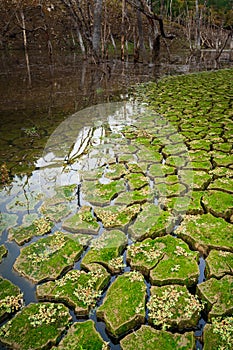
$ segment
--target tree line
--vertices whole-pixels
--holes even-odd
[[[169,43],[174,39],[185,42],[192,51],[208,48],[215,49],[218,55],[228,46],[232,45],[233,37],[233,0],[93,0],[89,1],[83,0],[5,0],[0,2],[0,48],[5,49],[13,49],[23,47],[26,53],[28,49],[47,49],[51,59],[55,50],[67,49],[78,50],[85,58],[89,58],[97,63],[101,60],[116,56],[125,61],[130,54],[136,63],[148,59],[155,63],[159,55],[161,43],[169,49]]]

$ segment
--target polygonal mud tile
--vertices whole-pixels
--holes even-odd
[[[95,208],[95,213],[97,217],[103,224],[105,228],[113,228],[118,227],[123,228],[129,224],[137,215],[140,211],[140,205],[138,204],[134,204],[130,206],[109,206],[102,208]]]
[[[50,345],[56,344],[56,342],[69,324],[71,317],[68,308],[62,304],[46,303],[31,303],[14,316],[14,318],[3,326],[0,330],[0,341],[14,349],[26,350],[30,349],[33,350],[46,348]]]
[[[191,286],[197,282],[199,271],[197,262],[198,256],[198,252],[193,252],[189,249],[188,245],[181,240],[173,237],[169,235],[152,240],[148,239],[134,244],[129,247],[127,253],[127,261],[131,266],[134,269],[138,270],[148,277],[150,277],[150,281],[153,285],[180,284]]]
[[[134,190],[138,190],[145,186],[149,184],[149,180],[144,174],[140,173],[130,173],[125,176],[125,180],[126,179],[128,183],[129,189],[133,191]]]
[[[98,332],[96,331],[94,322],[92,320],[88,320],[83,322],[77,322],[72,325],[65,336],[61,341],[57,347],[52,348],[52,350],[58,349],[59,350],[69,350],[86,349],[105,350],[109,349],[107,343],[103,341]]]
[[[233,253],[219,250],[211,250],[206,260],[206,272],[207,278],[209,278],[214,277],[218,279],[222,277],[227,274],[233,274]]]
[[[97,234],[99,230],[100,227],[96,219],[92,213],[92,208],[88,206],[83,206],[78,212],[67,219],[62,223],[62,228],[70,232],[86,234]]]
[[[123,350],[136,350],[134,349],[146,350],[150,349],[157,350],[172,350],[176,349],[185,350],[195,350],[195,341],[194,334],[191,332],[183,333],[185,334],[172,333],[165,331],[160,331],[153,328],[149,326],[142,325],[140,329],[131,333],[121,340],[120,343]]]
[[[146,147],[142,145],[141,147],[140,145],[140,149],[137,153],[138,160],[142,162],[161,163],[163,159],[163,156],[156,150],[157,149],[152,147],[154,146],[148,147]]]
[[[112,273],[116,273],[120,272],[123,267],[124,267],[123,260],[121,256],[123,249],[126,247],[127,241],[126,235],[120,230],[112,230],[108,231],[104,231],[100,237],[96,239],[91,242],[90,249],[84,257],[81,264],[82,267],[89,270],[89,265],[94,263],[98,263],[106,268]]]
[[[177,328],[181,330],[188,328],[194,327],[197,325],[200,315],[200,311],[204,308],[199,301],[195,296],[191,294],[185,286],[175,285],[176,284],[167,286],[157,287],[155,286],[151,287],[151,295],[147,306],[149,310],[149,323],[155,326],[162,327],[163,330],[171,328]]]
[[[181,143],[177,143],[173,144],[173,143],[168,144],[163,148],[162,153],[167,157],[171,155],[175,155],[182,154],[186,152],[187,152],[187,147],[183,142]]]
[[[228,219],[230,218],[233,213],[233,195],[222,191],[206,191],[203,196],[202,201],[206,210],[215,216],[222,217]]]
[[[203,191],[193,191],[190,195],[189,192],[186,196],[180,197],[163,198],[159,199],[159,203],[163,205],[166,209],[171,211],[175,213],[177,215],[182,214],[180,215],[186,214],[193,215],[200,214],[204,214],[204,210],[201,204],[201,199],[204,193]]]
[[[197,285],[197,293],[202,300],[206,303],[206,308],[208,312],[208,321],[215,317],[218,317],[227,315],[231,315],[233,311],[233,301],[232,297],[233,293],[233,276],[227,275],[219,280],[212,278],[202,283]]]
[[[97,181],[87,181],[83,183],[82,189],[84,197],[85,200],[95,205],[101,206],[110,204],[111,200],[119,194],[125,190],[125,184],[124,179],[120,179],[118,180],[112,181],[106,184],[103,184]]]
[[[0,245],[0,263],[1,263],[3,258],[7,256],[8,251],[5,247],[4,245]]]
[[[145,186],[139,190],[137,190],[126,192],[121,193],[114,201],[114,204],[117,205],[123,205],[127,206],[135,204],[142,204],[148,201],[150,202],[152,201],[154,196],[152,191],[149,186]]]
[[[14,240],[18,245],[22,245],[26,242],[30,241],[34,236],[41,236],[46,234],[50,232],[53,226],[52,222],[44,218],[41,218],[34,220],[32,224],[28,226],[23,225],[16,228],[10,228],[9,231],[9,238],[10,240]]]
[[[211,141],[209,140],[204,139],[200,140],[194,140],[189,142],[189,145],[191,149],[196,150],[201,150],[210,151]]]
[[[109,288],[102,304],[97,310],[97,316],[101,319],[105,321],[108,332],[114,337],[118,337],[133,329],[143,323],[145,318],[145,309],[146,287],[143,276],[138,271],[126,273],[117,277],[113,284]]]
[[[173,166],[169,166],[165,164],[151,164],[148,171],[148,176],[152,178],[152,179],[157,178],[163,178],[166,176],[170,175],[174,175],[176,170],[177,169]]]
[[[226,317],[224,318],[220,318],[212,319],[212,324],[206,324],[204,328],[204,332],[203,336],[204,344],[203,350],[223,349],[227,350],[231,350],[233,346],[233,317]]]
[[[231,251],[233,251],[233,245],[232,224],[226,222],[224,219],[215,217],[210,214],[203,214],[194,216],[190,215],[186,215],[181,225],[177,228],[175,232],[177,236],[181,238],[193,247],[193,249],[197,249],[207,255],[210,250],[213,249]]]
[[[13,283],[6,279],[4,279],[0,277],[0,320],[1,322],[9,315],[19,310],[20,310],[23,305],[23,295],[20,290],[18,286],[14,285]]]
[[[105,172],[104,176],[109,179],[113,180],[117,180],[124,176],[127,172],[127,170],[124,164],[120,163],[116,163],[116,164],[109,165],[106,171]]]
[[[139,240],[140,241],[148,237],[152,238],[165,235],[170,232],[171,232],[174,224],[174,217],[168,212],[161,210],[157,205],[153,204],[146,203],[142,208],[142,210],[137,217],[133,225],[129,226],[129,231],[131,238],[135,241]]]
[[[168,184],[166,183],[158,183],[156,182],[154,186],[154,190],[157,196],[160,197],[167,197],[165,198],[180,196],[184,195],[186,191],[187,191],[186,186],[181,183]]]
[[[43,205],[41,206],[40,211],[41,213],[52,221],[54,222],[58,222],[60,221],[70,214],[71,214],[72,210],[72,206],[71,208],[70,204],[64,203],[60,203],[52,205],[50,205],[45,201]]]
[[[10,212],[14,213],[26,211],[28,212],[34,210],[35,206],[39,204],[41,200],[41,196],[36,194],[34,195],[30,193],[27,193],[27,195],[25,194],[19,194],[14,197],[6,206],[7,210]]]
[[[213,190],[218,190],[226,192],[233,194],[233,178],[223,177],[225,178],[220,177],[222,178],[219,178],[210,183],[210,186],[209,184],[208,189]]]
[[[39,239],[38,241],[21,249],[21,252],[14,265],[14,269],[25,277],[29,278],[32,282],[37,283],[47,279],[48,280],[55,280],[63,271],[71,268],[81,255],[83,251],[83,245],[80,244],[79,236],[71,234],[66,234],[62,232],[57,232],[47,237]]]
[[[36,292],[39,299],[42,300],[46,300],[62,302],[66,304],[75,309],[75,313],[80,316],[87,316],[91,308],[95,306],[96,302],[101,294],[104,287],[108,284],[110,277],[106,270],[101,266],[101,265],[93,264],[90,266],[92,270],[88,272],[77,270],[71,270],[60,279],[55,281],[52,281],[39,285]]]
[[[185,170],[181,170],[178,174],[179,174],[179,178],[181,182],[185,184],[194,190],[205,190],[209,184],[212,178],[209,174],[204,171]]]
[[[215,166],[226,167],[233,164],[233,154],[229,154],[222,152],[223,153],[213,151],[212,153],[213,155],[213,162]]]

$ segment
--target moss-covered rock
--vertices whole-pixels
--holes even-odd
[[[213,277],[218,278],[218,279],[222,277],[226,274],[233,274],[233,253],[227,252],[225,251],[211,250],[206,260],[206,274],[208,278]]]
[[[98,181],[87,181],[83,183],[82,189],[85,200],[89,202],[94,205],[101,206],[110,204],[111,200],[119,194],[125,190],[125,184],[124,179],[120,179],[118,180],[112,181],[106,184],[101,183]]]
[[[88,320],[84,322],[77,322],[72,325],[65,336],[61,341],[57,347],[53,347],[52,349],[65,350],[78,350],[82,349],[99,350],[108,350],[109,348],[106,342],[105,343],[96,330],[94,322],[92,320]]]
[[[214,317],[224,316],[227,315],[231,315],[233,311],[233,302],[232,298],[233,292],[233,276],[226,275],[222,279],[218,280],[214,278],[212,278],[202,283],[197,285],[197,292],[201,299],[206,303],[206,307],[208,312],[208,320],[210,320]]]
[[[97,234],[99,230],[99,224],[98,224],[96,219],[92,213],[92,208],[88,206],[83,206],[79,211],[79,212],[73,215],[67,219],[63,222],[62,227],[66,230],[70,232],[88,234]]]
[[[202,199],[202,201],[206,210],[215,216],[222,217],[228,219],[230,218],[233,213],[233,198],[232,194],[220,191],[206,191]]]
[[[164,235],[172,231],[173,225],[173,216],[169,213],[160,209],[159,207],[154,204],[144,204],[142,210],[139,214],[136,220],[133,225],[129,227],[129,232],[133,240],[135,241],[139,240],[140,241],[148,237],[152,238]]]
[[[196,326],[198,322],[199,318],[199,314],[203,307],[197,298],[190,293],[185,286],[176,285],[172,285],[159,287],[155,286],[151,287],[151,296],[147,306],[149,310],[149,323],[156,326],[162,327],[163,330],[174,328],[178,328],[180,330],[187,328],[191,328]]]
[[[83,246],[79,242],[79,236],[66,234],[61,232],[57,232],[52,235],[45,238],[42,238],[36,242],[21,249],[20,256],[16,260],[14,267],[15,270],[35,283],[45,280],[55,280],[62,272],[71,268],[76,260],[80,257],[83,251]]]
[[[121,346],[123,350],[136,350],[134,349],[146,350],[150,349],[157,350],[173,350],[177,349],[182,350],[195,350],[195,340],[193,332],[189,332],[182,334],[174,333],[166,332],[168,331],[157,330],[149,326],[143,325],[140,329],[128,335],[120,341]]]
[[[36,292],[39,299],[44,300],[56,301],[63,302],[75,309],[75,313],[80,316],[87,316],[91,308],[95,306],[96,302],[101,294],[103,289],[107,284],[109,282],[110,276],[102,266],[95,264],[91,264],[91,271],[87,272],[82,271],[78,270],[74,270],[70,271],[60,279],[55,281],[51,281],[44,284],[39,285]]]
[[[53,226],[52,222],[46,218],[42,218],[44,217],[34,220],[32,224],[28,226],[23,226],[25,225],[15,228],[10,228],[9,231],[9,238],[10,240],[14,240],[18,245],[22,245],[26,242],[30,241],[34,236],[41,236],[50,232]]]
[[[22,309],[22,311],[16,314],[13,319],[4,325],[0,330],[0,341],[14,349],[26,350],[31,349],[46,349],[50,344],[55,344],[68,325],[71,319],[68,308],[62,304],[46,303],[40,303],[36,304],[30,304],[26,307]]]
[[[9,315],[19,310],[20,310],[23,305],[23,295],[18,287],[12,283],[8,280],[0,277],[0,322],[1,322]]]
[[[118,276],[108,290],[103,303],[97,310],[97,316],[105,321],[108,332],[115,337],[119,337],[135,327],[143,323],[145,316],[145,309],[146,287],[143,276],[138,272],[129,272],[119,276]]]
[[[111,230],[109,231],[104,231],[100,237],[96,239],[91,242],[90,249],[84,257],[82,261],[81,266],[86,269],[90,269],[90,264],[97,263],[102,265],[108,269],[112,273],[116,273],[121,271],[124,266],[122,257],[120,256],[127,243],[127,239],[125,234],[119,230]]]
[[[203,215],[199,215],[193,216],[187,215],[184,219],[180,226],[175,231],[178,237],[183,239],[193,247],[193,249],[197,249],[207,255],[210,250],[213,249],[231,251],[233,251],[233,244],[232,225],[226,222],[224,219],[215,217],[210,214],[205,214]]]
[[[136,217],[140,210],[140,205],[138,204],[134,204],[130,206],[109,206],[102,208],[95,208],[95,213],[97,217],[103,224],[105,228],[113,228],[118,227],[123,228],[127,225]]]
[[[8,251],[5,247],[4,245],[0,245],[0,263],[1,263],[3,258],[6,256],[7,256]]]
[[[212,319],[212,324],[206,324],[204,328],[204,336],[203,334],[204,345],[203,350],[209,350],[218,349],[231,350],[233,347],[233,317],[226,317],[224,318],[220,318]]]

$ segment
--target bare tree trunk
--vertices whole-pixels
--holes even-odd
[[[124,61],[125,59],[125,7],[126,3],[125,5],[125,0],[122,0],[122,15],[121,32],[121,60]]]
[[[199,9],[199,5],[198,0],[195,0],[196,10],[196,50],[200,51],[201,47],[200,30],[200,20]]]
[[[143,60],[145,53],[144,36],[143,29],[142,16],[140,11],[138,9],[137,12],[137,21],[138,29],[139,45],[139,59],[141,54],[142,60]]]
[[[31,79],[30,65],[29,58],[27,44],[27,37],[26,32],[25,19],[24,15],[23,10],[20,10],[20,12],[22,23],[23,39],[25,55],[26,64],[27,68],[28,80],[30,87],[32,82]]]
[[[96,2],[94,12],[94,18],[93,35],[92,39],[93,51],[96,57],[99,58],[100,54],[101,35],[102,14],[102,10],[103,0],[96,0]]]

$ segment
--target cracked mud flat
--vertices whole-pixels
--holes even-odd
[[[161,79],[158,84],[150,83],[137,86],[132,95],[139,103],[148,104],[147,108],[134,108],[126,103],[125,109],[131,111],[125,119],[121,116],[122,110],[117,104],[108,114],[113,116],[102,124],[97,120],[94,125],[83,129],[72,149],[65,144],[62,150],[56,145],[48,143],[47,152],[54,146],[54,163],[66,159],[63,168],[69,180],[66,186],[57,185],[54,190],[49,182],[39,195],[34,187],[25,199],[19,188],[1,192],[5,209],[1,222],[1,268],[10,258],[13,268],[19,272],[18,281],[31,280],[36,288],[35,305],[29,303],[24,294],[24,304],[20,292],[17,306],[11,292],[0,301],[0,307],[8,307],[4,314],[7,320],[0,328],[0,341],[16,349],[19,343],[29,349],[29,340],[36,330],[42,333],[40,348],[77,349],[74,344],[79,343],[86,349],[147,349],[149,343],[152,349],[212,349],[214,338],[218,349],[230,350],[233,345],[233,303],[232,299],[233,285],[232,277],[233,273],[233,166],[232,137],[233,133],[232,110],[233,93],[232,89],[233,69]],[[35,227],[39,220],[34,216],[29,220],[28,215],[36,214],[50,220],[55,226],[44,231]],[[57,167],[50,164],[43,167],[43,177],[49,180],[53,174],[64,176],[64,172],[57,172]],[[63,138],[72,134],[72,130],[62,128]],[[37,349],[38,345],[36,340],[30,344],[30,349]],[[23,227],[23,241],[19,235],[18,227]],[[17,252],[17,260],[11,258],[13,250]],[[27,335],[22,331],[23,323],[28,330]],[[45,327],[49,327],[48,336],[43,334]],[[74,319],[70,323],[69,309]],[[49,197],[45,192],[51,186]],[[13,337],[17,332],[18,340]]]

